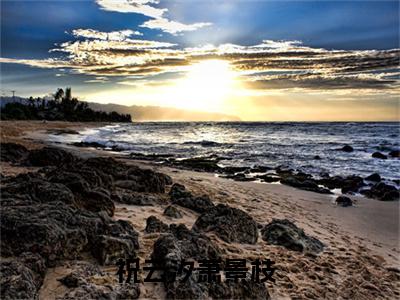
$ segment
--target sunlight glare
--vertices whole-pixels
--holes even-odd
[[[224,103],[233,92],[236,86],[236,76],[235,72],[231,67],[228,61],[222,60],[206,60],[190,66],[187,74],[184,78],[178,81],[175,85],[171,87],[171,95],[168,95],[168,100],[169,105],[181,108],[208,111],[223,111]]]

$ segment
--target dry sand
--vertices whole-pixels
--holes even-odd
[[[195,194],[208,194],[215,203],[225,203],[245,211],[261,224],[267,224],[274,218],[287,218],[303,229],[306,233],[320,239],[326,246],[325,250],[316,257],[288,250],[282,247],[270,245],[260,239],[256,245],[228,244],[211,234],[211,238],[226,250],[226,256],[232,258],[268,258],[276,262],[277,271],[274,276],[276,283],[267,285],[274,299],[296,298],[335,299],[398,299],[400,294],[399,270],[400,266],[399,223],[399,201],[383,202],[362,197],[351,197],[358,202],[354,207],[338,207],[333,204],[333,196],[303,191],[279,184],[265,184],[250,182],[237,182],[217,177],[213,174],[195,172],[159,166],[151,163],[124,159],[128,163],[147,167],[169,174],[175,182],[182,183]],[[185,216],[181,219],[172,219],[161,214],[167,205],[155,206],[134,206],[117,204],[114,218],[129,220],[140,235],[140,247],[139,256],[142,260],[150,258],[154,241],[158,238],[158,234],[148,234],[144,232],[147,216],[154,215],[166,223],[183,223],[190,227],[199,215],[190,210],[179,208]],[[45,133],[48,128],[82,128],[96,125],[91,124],[47,123],[35,123],[34,127],[25,124],[21,127],[12,122],[1,122],[1,137],[7,136],[6,141],[21,142],[34,147],[38,144],[27,131],[31,129],[35,131],[35,138],[44,138],[37,133]],[[48,272],[41,293],[41,299],[54,298],[54,290],[63,289],[56,280],[58,272],[62,273],[65,267],[61,266]],[[141,285],[142,298],[158,298],[163,296],[163,288],[159,285],[150,285],[146,283]],[[70,148],[70,150],[83,155],[116,155],[95,150]],[[13,166],[2,166],[2,172],[9,171]],[[106,272],[115,272],[115,269],[105,268]]]

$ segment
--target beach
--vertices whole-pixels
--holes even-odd
[[[53,143],[46,138],[49,133],[72,134],[90,128],[102,127],[107,124],[89,123],[10,121],[1,121],[1,142],[22,144],[29,149],[39,149],[46,146],[58,147],[81,159],[104,157],[112,157],[123,165],[153,170],[156,174],[166,174],[174,184],[180,184],[195,197],[206,194],[214,205],[222,204],[246,213],[257,224],[256,243],[246,243],[227,239],[217,230],[199,230],[220,250],[223,258],[269,259],[275,262],[274,282],[267,282],[268,295],[259,291],[248,298],[264,295],[268,299],[299,299],[314,298],[337,299],[394,299],[400,296],[399,201],[381,201],[357,195],[349,196],[353,202],[352,207],[341,207],[334,202],[338,195],[312,192],[277,183],[263,183],[251,181],[236,181],[218,176],[213,172],[199,172],[162,164],[149,160],[137,160],[112,151]],[[151,215],[165,224],[184,224],[189,230],[195,224],[199,228],[198,218],[206,213],[173,203],[182,215],[181,219],[164,215],[164,210],[171,205],[171,184],[166,184],[165,192],[161,190],[153,196],[159,198],[150,204],[130,204],[114,201],[115,208],[110,216],[113,221],[126,220],[137,233],[137,257],[142,261],[149,258],[154,250],[154,243],[164,235],[163,230],[150,233],[146,232],[146,223]],[[86,274],[86,285],[107,286],[118,286],[115,264],[106,266],[86,253],[77,255],[78,259],[72,260],[66,256],[55,260],[45,268],[43,279],[37,293],[40,299],[55,299],[77,290],[79,286],[67,287],[59,279],[78,269],[77,262],[89,262],[101,270]],[[322,251],[294,251],[280,245],[272,244],[263,239],[265,226],[275,219],[286,219],[303,229],[306,235],[319,240],[324,246]],[[138,284],[137,293],[139,298],[154,299],[178,294],[167,294],[178,287],[171,286],[166,289],[161,284],[143,283]],[[8,179],[19,174],[39,171],[39,167],[1,161],[1,175]],[[114,292],[118,288],[110,288]]]

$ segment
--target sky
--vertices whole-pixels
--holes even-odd
[[[41,1],[1,0],[1,95],[9,96],[14,89],[18,96],[43,96],[61,87],[71,86],[75,95],[87,101],[128,105],[155,105],[232,114],[243,120],[260,121],[399,121],[399,1],[278,1],[256,0],[159,0],[125,0]]]

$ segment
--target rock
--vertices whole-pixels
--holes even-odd
[[[161,204],[161,200],[160,199],[157,195],[145,193],[132,192],[130,193],[121,192],[117,193],[114,193],[112,196],[113,200],[118,202],[130,205],[147,206],[152,206],[157,204]]]
[[[232,175],[236,173],[244,172],[249,169],[248,167],[244,167],[230,166],[226,166],[228,167],[223,167],[222,170],[224,173]]]
[[[0,155],[1,161],[16,163],[26,159],[29,153],[28,149],[22,145],[13,143],[1,143],[0,146]]]
[[[389,185],[383,182],[379,182],[372,186],[371,188],[372,189],[360,191],[368,197],[377,199],[383,201],[390,201],[399,200],[400,195],[399,191],[395,186]]]
[[[97,142],[86,142],[80,141],[82,142],[75,142],[70,145],[72,145],[77,147],[81,147],[98,148],[106,148],[106,146]]]
[[[140,294],[139,284],[126,283],[122,284],[112,282],[108,282],[109,280],[103,272],[96,266],[89,263],[85,263],[79,262],[68,266],[73,271],[58,280],[69,288],[65,294],[57,299],[133,299],[137,299]],[[91,280],[92,277],[96,280]],[[107,284],[103,283],[101,282],[107,282]]]
[[[331,192],[327,189],[318,186],[317,182],[313,179],[302,176],[304,175],[297,176],[299,175],[291,175],[286,177],[285,177],[280,180],[281,183],[287,185],[298,188],[304,190],[315,192],[323,194],[331,194]]]
[[[198,261],[206,259],[208,260],[212,259],[216,260],[221,259],[221,251],[216,244],[205,235],[201,233],[190,230],[183,224],[178,225],[172,224],[170,227],[170,233],[163,235],[154,243],[152,257],[154,261],[159,262],[161,267],[166,269],[163,276],[166,280],[165,286],[167,299],[265,299],[269,299],[268,291],[263,284],[253,282],[249,279],[239,284],[229,280],[224,282],[218,283],[198,282],[197,273],[193,273],[185,283],[180,278],[176,278],[176,272],[179,266],[179,261],[183,260]],[[171,279],[176,279],[173,283]]]
[[[362,178],[360,176],[356,176],[352,175],[354,176],[349,176],[344,179],[343,180],[341,184],[341,189],[342,193],[356,193],[359,189],[365,185]]]
[[[271,223],[267,224],[261,231],[262,237],[263,240],[271,244],[283,246],[288,249],[301,252],[308,252],[317,254],[323,250],[324,246],[320,241],[313,237],[307,236],[302,229],[298,228],[295,224],[286,219],[279,220],[275,219]]]
[[[169,163],[175,166],[179,166],[182,167],[196,171],[211,172],[220,172],[224,169],[218,166],[219,159],[217,158],[199,157],[194,157],[196,158],[191,158],[180,160],[169,159]]]
[[[265,182],[271,183],[274,182],[278,182],[280,179],[280,177],[268,175],[267,174],[265,175],[259,175],[255,176],[255,177],[260,179]]]
[[[400,157],[400,150],[393,150],[389,152],[389,156],[394,157],[398,157],[396,158]]]
[[[183,217],[180,211],[175,207],[171,205],[165,209],[163,214],[172,218],[181,218]]]
[[[201,213],[214,206],[214,205],[210,199],[207,195],[199,196],[194,196],[188,191],[186,189],[183,185],[175,183],[171,188],[169,194],[171,198],[172,203],[180,206],[185,207],[197,212]]]
[[[272,168],[266,166],[262,166],[256,165],[250,169],[250,172],[253,173],[266,173],[268,171],[272,170]]]
[[[105,265],[115,265],[117,261],[121,258],[126,259],[134,255],[137,242],[133,242],[129,239],[125,238],[121,238],[103,235],[98,237],[98,238],[92,251],[93,256],[98,260],[100,264]]]
[[[172,186],[169,193],[170,196],[172,201],[182,198],[188,198],[192,197],[192,194],[188,191],[186,189],[182,184],[176,183],[172,185]]]
[[[30,152],[27,158],[27,162],[31,165],[40,167],[47,166],[56,166],[73,162],[78,159],[70,153],[64,150],[58,148],[50,147],[45,147],[41,149],[37,149],[30,151]]]
[[[339,196],[335,201],[337,205],[344,207],[352,206],[352,201],[349,197],[343,196]]]
[[[381,181],[381,177],[378,173],[374,173],[365,178],[366,180],[371,181],[377,182]]]
[[[34,272],[16,259],[15,260],[3,261],[5,260],[0,261],[0,287],[1,294],[0,292],[1,299],[38,299],[38,292],[40,288],[41,281],[35,280]]]
[[[380,152],[374,152],[372,155],[373,158],[384,159],[388,159],[386,158],[388,157]]]
[[[346,152],[348,152],[349,153],[354,151],[353,147],[350,146],[350,145],[346,145],[344,146],[339,150]]]
[[[257,242],[258,237],[257,224],[253,219],[253,218],[243,211],[239,209],[230,207],[226,205],[220,204],[207,210],[198,218],[193,226],[193,231],[204,232],[213,232],[224,241],[228,242],[232,242],[254,244]]]
[[[236,181],[246,182],[247,181],[253,181],[257,180],[253,177],[248,177],[243,173],[237,173],[237,174],[221,176],[221,177],[235,180]]]
[[[315,155],[313,158],[313,159],[318,160],[322,159],[321,158],[319,155]]]
[[[267,300],[271,298],[268,291],[263,283],[257,283],[250,280],[250,274],[246,280],[238,283],[236,283],[232,280],[227,280],[219,283],[215,282],[208,283],[199,281],[199,277],[197,273],[194,273],[186,282],[178,281],[166,284],[166,298],[169,299],[255,299],[259,300],[263,299]]]
[[[172,203],[192,210],[199,213],[202,213],[213,207],[214,205],[210,199],[207,195],[202,195],[204,196],[197,196],[189,198],[182,198],[172,201]]]
[[[169,230],[169,226],[161,221],[157,218],[155,216],[151,216],[147,218],[146,222],[146,226],[145,230],[147,233],[166,232]]]

